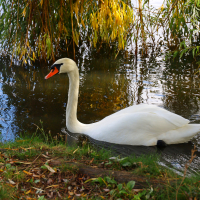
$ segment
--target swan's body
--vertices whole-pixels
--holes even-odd
[[[139,105],[131,106],[122,110],[111,115],[106,117],[100,121],[95,123],[89,124],[83,124],[77,120],[77,109],[79,86],[79,73],[76,64],[73,60],[67,58],[63,58],[55,62],[51,68],[51,72],[44,78],[49,78],[55,74],[60,73],[67,73],[69,77],[69,83],[68,102],[66,112],[66,125],[68,130],[73,133],[79,133],[87,135],[97,140],[113,143],[119,144],[152,146],[157,144],[157,141],[162,140],[167,144],[171,144],[182,143],[189,141],[193,136],[200,132],[200,124],[189,124],[189,120],[168,111],[162,108],[153,105],[149,105],[143,104]]]

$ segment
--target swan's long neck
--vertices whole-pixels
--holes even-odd
[[[69,83],[68,100],[66,112],[66,125],[69,131],[73,133],[81,133],[81,129],[82,123],[80,123],[77,119],[77,107],[78,103],[79,85],[79,74],[77,66],[74,70],[68,73],[69,79]]]

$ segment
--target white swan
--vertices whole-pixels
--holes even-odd
[[[44,78],[47,79],[58,73],[67,73],[69,78],[69,83],[68,100],[66,112],[66,125],[68,130],[73,133],[81,133],[87,135],[96,140],[119,144],[152,146],[157,145],[157,141],[164,141],[164,143],[169,144],[183,143],[188,141],[196,134],[200,131],[200,124],[189,124],[189,120],[186,119],[178,115],[156,106],[143,104],[139,105],[131,106],[106,117],[100,121],[95,123],[89,124],[83,124],[77,120],[77,108],[79,88],[79,74],[78,69],[76,64],[73,60],[66,58],[57,60],[51,67],[51,72]]]

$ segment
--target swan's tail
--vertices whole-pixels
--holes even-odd
[[[193,138],[196,134],[200,133],[200,124],[188,124],[180,128],[173,130],[167,132],[163,134],[158,137],[158,140],[162,140],[166,142],[168,144],[174,144],[187,142]]]

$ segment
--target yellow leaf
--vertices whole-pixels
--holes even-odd
[[[31,191],[32,190],[27,190],[29,191],[25,192],[25,194],[29,194]]]
[[[74,154],[78,151],[79,147],[72,153]]]
[[[18,140],[15,142],[25,142],[27,140]]]
[[[162,6],[158,9],[161,9],[162,12],[164,9],[164,5],[162,3]]]
[[[52,188],[56,188],[60,186],[58,185],[52,185],[47,187],[44,189]]]
[[[26,7],[25,7],[22,13],[23,17],[25,17],[26,13]]]
[[[33,174],[27,171],[23,170],[24,173],[30,176],[34,175]]]
[[[40,3],[41,7],[43,4],[43,0],[41,0]]]
[[[81,17],[81,23],[85,29],[85,25],[83,19]]]
[[[97,178],[92,178],[87,180],[83,183],[86,183],[92,181],[99,179]]]
[[[33,59],[34,61],[36,57],[34,51],[33,54]]]

